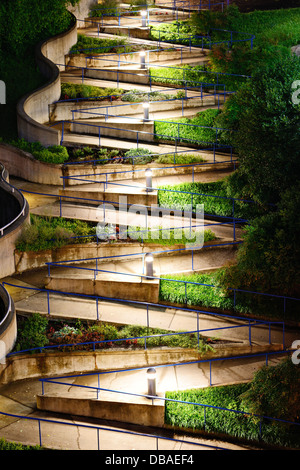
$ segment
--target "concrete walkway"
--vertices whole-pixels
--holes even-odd
[[[235,450],[250,449],[250,445],[234,444],[215,439],[197,437],[166,430],[133,425],[125,425],[82,418],[78,417],[38,411],[36,407],[36,396],[42,393],[40,382],[36,379],[9,384],[0,389],[0,408],[2,412],[34,419],[45,419],[54,421],[58,424],[50,424],[44,421],[40,424],[43,446],[64,450],[97,450],[99,438],[100,450],[156,450],[156,442],[154,436],[168,437],[182,440],[187,442],[174,442],[166,440],[158,440],[158,450],[186,450],[193,451],[200,450],[192,443]],[[176,390],[199,387],[206,387],[209,383],[209,364],[194,364],[186,365],[182,364],[177,366],[157,367],[157,390],[158,396],[162,396],[166,390]],[[212,372],[213,385],[220,385],[226,383],[239,383],[251,379],[255,371],[264,364],[265,359],[257,360],[258,358],[245,360],[241,362],[236,360],[228,361],[224,360],[214,364]],[[144,370],[129,370],[100,374],[100,388],[122,392],[139,394],[147,394]],[[39,443],[39,430],[37,421],[19,419],[19,417],[0,415],[0,423],[1,437],[9,440],[33,445]],[[98,387],[98,374],[63,379],[64,385],[46,384],[45,389],[46,396],[66,396],[70,398],[84,398],[88,400],[96,400],[96,391],[90,391],[85,388],[73,387],[80,385],[91,387]],[[130,402],[137,400],[145,401],[150,406],[156,406],[160,403],[152,403],[146,398],[131,397],[122,393],[100,391],[99,400],[121,400]],[[275,365],[281,358],[274,356],[269,361],[270,365]],[[133,434],[138,432],[147,433],[149,437]],[[96,426],[101,428],[97,437]]]

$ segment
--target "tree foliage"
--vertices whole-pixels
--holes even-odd
[[[300,371],[299,366],[293,364],[290,358],[287,358],[275,366],[263,366],[256,374],[250,385],[249,389],[241,395],[242,402],[247,410],[255,414],[293,421],[298,420],[300,415]]]
[[[65,30],[70,25],[70,16],[66,7],[70,4],[75,5],[80,0],[43,0],[42,2],[38,0],[2,0],[0,6],[0,19],[2,34],[2,50],[5,54],[10,53],[18,57],[22,55],[29,44],[33,44],[39,41]]]
[[[299,179],[300,165],[300,106],[292,101],[292,84],[300,77],[300,60],[296,57],[289,57],[283,61],[259,70],[255,73],[251,81],[247,82],[225,105],[224,113],[218,118],[217,125],[234,128],[235,132],[231,133],[231,142],[234,146],[238,155],[240,166],[239,171],[246,179],[251,196],[261,203],[274,203],[278,201],[281,193],[292,185]]]

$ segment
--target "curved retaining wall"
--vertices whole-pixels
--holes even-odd
[[[48,82],[40,88],[33,92],[29,93],[20,100],[17,106],[17,113],[18,131],[19,137],[31,142],[38,141],[44,146],[59,145],[60,141],[60,131],[56,129],[50,128],[44,125],[49,119],[49,114],[48,105],[52,103],[60,98],[61,90],[60,69],[64,69],[64,65],[59,67],[54,64],[64,64],[65,60],[65,56],[73,45],[77,42],[77,26],[76,19],[73,14],[73,26],[67,31],[45,41],[39,44],[36,49],[36,62],[44,76],[48,79]]]
[[[63,183],[62,176],[67,176],[74,177],[81,175],[82,181],[69,179],[65,180],[66,186],[85,184],[84,175],[91,175],[90,180],[103,181],[104,173],[108,172],[108,181],[119,181],[128,179],[130,174],[125,172],[132,170],[144,170],[134,172],[131,179],[145,178],[145,173],[148,165],[114,164],[108,164],[104,167],[91,164],[66,165],[50,164],[38,161],[30,154],[8,144],[0,143],[0,160],[5,166],[11,175],[36,183],[61,186]],[[155,170],[155,176],[190,174],[193,172],[192,167],[179,165],[171,168],[171,164],[167,164],[165,169],[160,164],[152,164],[151,169],[160,168]],[[194,166],[194,172],[211,171],[215,169],[214,164]],[[231,162],[217,165],[219,170],[232,168]]]
[[[0,339],[1,343],[0,352],[0,360],[2,363],[2,356],[4,352],[3,345],[5,345],[5,354],[8,354],[13,348],[16,340],[17,334],[17,330],[16,313],[14,303],[12,299],[4,287],[0,283],[0,303],[1,307],[0,314]]]
[[[0,278],[6,277],[15,273],[15,261],[14,256],[16,239],[18,238],[23,228],[24,223],[29,220],[29,206],[26,200],[20,192],[7,182],[7,172],[3,165],[0,162],[0,196],[3,203],[1,204],[0,233],[0,257],[1,261],[0,266]],[[1,222],[2,215],[5,223]]]

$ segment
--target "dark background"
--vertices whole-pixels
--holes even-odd
[[[235,0],[231,0],[229,4],[236,4],[239,8],[240,11],[245,12],[254,11],[252,10],[272,9],[287,8],[300,7],[300,0]]]

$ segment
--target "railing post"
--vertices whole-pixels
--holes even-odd
[[[98,450],[100,450],[100,443],[99,432],[99,428],[97,428],[97,440]]]
[[[96,301],[96,310],[97,320],[99,320],[99,307],[98,303],[99,305],[99,300],[97,296]]]
[[[249,319],[249,345],[253,344],[251,342],[251,322]]]
[[[147,303],[147,327],[149,330],[149,306]]]
[[[199,349],[199,344],[200,340],[199,335],[199,312],[197,312],[197,333],[198,347]]]
[[[60,145],[64,144],[63,143],[64,137],[64,121],[62,121],[62,129],[61,138]]]
[[[39,434],[39,442],[41,447],[42,447],[42,443],[41,432],[41,424],[40,420],[38,420]]]
[[[48,315],[50,315],[50,304],[49,291],[47,291],[47,307]]]

